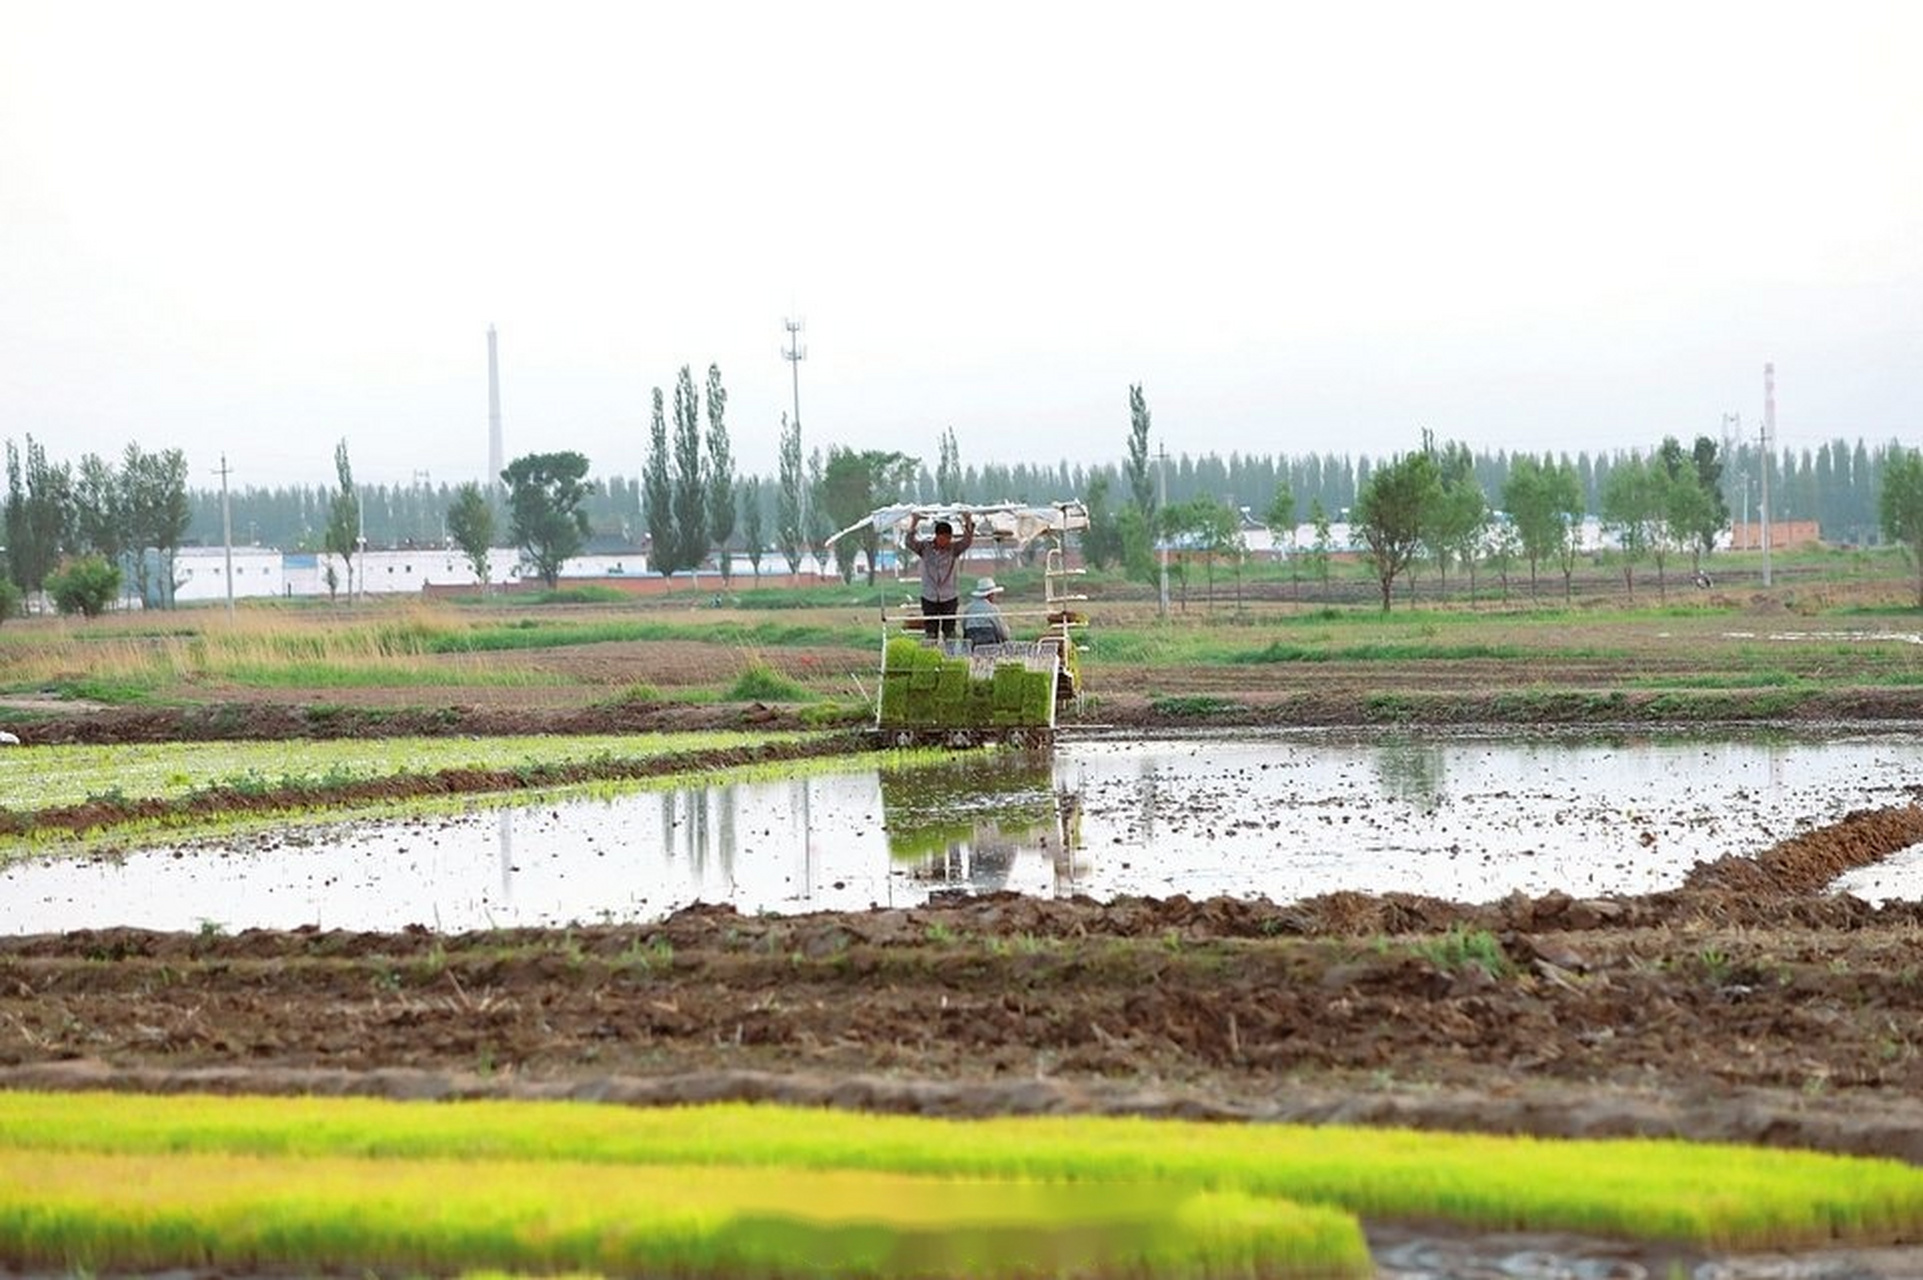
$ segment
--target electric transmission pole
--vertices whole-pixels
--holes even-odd
[[[792,318],[786,318],[783,323],[788,335],[788,345],[782,351],[782,357],[791,364],[793,393],[793,427],[798,445],[800,438],[801,422],[799,410],[799,363],[806,358],[806,349],[799,336],[805,322]],[[808,514],[809,496],[806,484],[799,482],[796,506],[802,531],[811,528]]]
[[[791,363],[793,374],[793,408],[795,428],[799,430],[801,419],[799,411],[798,370],[800,361],[806,358],[806,347],[800,343],[799,335],[803,327],[802,321],[791,318],[784,320],[784,327],[788,334],[788,346],[782,350],[782,357]]]
[[[235,608],[233,582],[231,521],[228,485],[229,468],[223,452],[219,472],[222,483],[221,498],[222,506],[224,562],[224,575],[226,586],[226,605],[229,618],[233,617]]]
[[[1157,540],[1161,543],[1160,563],[1159,606],[1160,615],[1164,618],[1168,617],[1169,606],[1167,534],[1165,530]],[[1158,521],[1165,520],[1167,508],[1166,475],[1166,450],[1159,444],[1157,448],[1159,497],[1156,517]],[[1156,536],[1152,527],[1150,536]]]
[[[1762,554],[1762,583],[1765,588],[1771,587],[1771,513],[1769,499],[1769,479],[1775,420],[1774,367],[1772,362],[1766,364],[1764,369],[1765,389],[1764,415],[1762,429],[1762,482],[1761,486]]]

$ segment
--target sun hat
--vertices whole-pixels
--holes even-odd
[[[978,582],[971,594],[978,599],[1003,591],[992,577],[982,577]]]

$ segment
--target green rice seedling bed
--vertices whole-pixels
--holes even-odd
[[[1914,1238],[1923,1230],[1923,1171],[1894,1161],[1666,1140],[1571,1141],[1331,1127],[1199,1124],[1115,1117],[1023,1117],[961,1121],[733,1104],[654,1111],[568,1103],[469,1102],[422,1105],[359,1099],[160,1097],[0,1093],[0,1151],[146,1154],[209,1152],[274,1156],[507,1159],[875,1171],[933,1177],[1162,1184],[1173,1189],[1235,1190],[1390,1220],[1436,1219],[1481,1229],[1560,1230],[1742,1250]]]
[[[1043,1275],[1364,1277],[1371,1268],[1358,1225],[1341,1213],[1256,1199],[1241,1193],[1178,1192],[1155,1186],[920,1178],[884,1172],[502,1160],[228,1154],[125,1155],[12,1151],[0,1155],[0,1252],[13,1267],[60,1267],[70,1272],[314,1268],[433,1274],[483,1266],[534,1274],[573,1270],[694,1277],[913,1276],[1033,1277]]]
[[[669,755],[798,740],[803,733],[704,732],[650,735],[530,736],[487,738],[422,737],[272,741],[228,741],[37,747],[0,753],[0,809],[39,809],[106,796],[126,799],[175,798],[218,786],[254,791],[269,786],[323,786],[405,775],[429,774],[453,769],[512,770],[600,760],[642,760]]]

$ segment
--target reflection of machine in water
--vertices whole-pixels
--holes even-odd
[[[1028,755],[1000,754],[917,769],[884,770],[879,781],[891,857],[919,881],[988,892],[1005,887],[1023,849],[1033,849],[1050,860],[1052,885],[1057,892],[1073,891],[1080,868],[1074,858],[1080,847],[1080,796],[1073,791],[1055,789],[1052,761]]]

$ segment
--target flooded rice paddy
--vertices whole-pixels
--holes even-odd
[[[1923,736],[1899,733],[1739,740],[1653,735],[1613,738],[1428,737],[1242,733],[1231,736],[1067,740],[1042,757],[997,753],[924,768],[881,768],[873,758],[850,758],[846,771],[784,780],[631,792],[621,797],[487,804],[453,815],[305,824],[98,855],[18,861],[0,871],[0,933],[21,934],[124,925],[172,930],[302,927],[447,930],[651,921],[695,902],[728,903],[746,913],[914,906],[938,891],[1009,889],[1037,895],[1265,896],[1280,903],[1338,890],[1421,893],[1469,903],[1559,889],[1579,896],[1643,893],[1677,886],[1695,861],[1750,853],[1855,809],[1909,802],[1923,766]],[[1912,850],[1848,876],[1836,886],[1872,900],[1923,896],[1923,856]]]

